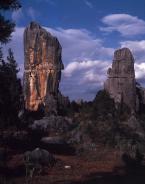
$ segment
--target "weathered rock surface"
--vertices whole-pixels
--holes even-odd
[[[35,130],[41,130],[49,134],[50,133],[62,133],[67,132],[72,128],[73,124],[72,119],[65,117],[52,115],[48,117],[44,117],[44,118],[39,120],[35,120],[33,124],[31,126],[32,129]]]
[[[62,49],[60,44],[56,37],[54,37],[48,32],[44,29],[38,24],[34,22],[31,22],[25,30],[24,35],[24,54],[25,58],[24,69],[25,69],[24,74],[24,90],[25,104],[25,108],[32,111],[36,111],[38,109],[39,105],[44,105],[45,107],[45,101],[46,93],[55,96],[58,94],[59,88],[59,84],[61,77],[61,71],[63,68],[63,64],[61,58],[61,51]]]
[[[135,111],[136,107],[136,84],[135,77],[134,64],[134,60],[133,56],[131,52],[128,48],[121,48],[123,49],[116,50],[114,54],[114,60],[113,58],[112,68],[109,68],[107,74],[108,72],[108,78],[104,85],[105,90],[108,91],[111,97],[114,98],[115,102],[121,103],[125,103],[132,111]]]
[[[39,168],[46,166],[51,167],[55,164],[56,160],[54,156],[46,150],[44,149],[37,148],[32,151],[26,151],[24,154],[24,159],[25,165],[26,167],[31,164],[32,167],[35,168],[41,167]]]
[[[65,140],[61,137],[59,136],[55,136],[51,137],[42,137],[41,142],[47,144],[56,144],[61,145],[66,144]]]

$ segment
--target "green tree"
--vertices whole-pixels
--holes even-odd
[[[95,117],[100,119],[101,118],[103,120],[108,119],[112,118],[110,119],[114,118],[116,111],[114,100],[111,97],[110,99],[110,95],[104,90],[102,90],[98,92],[94,100],[93,105],[93,114]]]
[[[3,58],[2,48],[0,46],[0,67],[1,67],[4,61]]]
[[[0,0],[0,41],[3,45],[3,43],[7,43],[9,41],[11,37],[11,33],[14,31],[15,23],[10,20],[7,20],[2,14],[3,11],[5,11],[9,10],[14,11],[20,8],[21,6],[18,0]]]
[[[17,76],[18,71],[20,71],[17,68],[17,64],[14,58],[13,53],[11,49],[9,49],[8,52],[7,62],[3,61],[1,65],[0,66],[0,78],[3,80],[0,80],[0,87],[1,85],[0,92],[0,106],[1,112],[0,110],[1,125],[4,126],[9,125],[13,125],[17,123],[18,119],[18,114],[21,107],[21,101],[22,91],[21,82],[19,78]],[[0,59],[3,60],[3,58]]]
[[[8,50],[8,55],[7,59],[8,63],[8,67],[10,71],[9,70],[10,74],[10,77],[11,83],[9,87],[10,88],[11,102],[13,104],[13,108],[17,115],[18,113],[19,112],[21,103],[20,103],[22,92],[21,81],[17,76],[17,75],[19,71],[18,66],[14,57],[13,53],[11,49]]]
[[[8,60],[8,65],[11,70],[12,74],[15,79],[17,78],[17,75],[19,71],[18,66],[14,57],[14,55],[11,49],[8,50],[7,62]]]
[[[17,68],[17,64],[14,58],[13,53],[11,49],[9,49],[8,54],[7,61],[5,61],[3,57],[2,48],[0,48],[0,126],[5,126],[11,123],[17,122],[18,118],[18,113],[20,108],[21,100],[20,102],[22,90],[21,83],[20,79],[16,78],[19,70]],[[10,11],[14,11],[18,10],[21,6],[19,0],[0,0],[0,44],[6,44],[11,38],[11,34],[14,30],[15,27],[15,23],[11,20],[6,19],[4,15],[4,12],[10,10]]]

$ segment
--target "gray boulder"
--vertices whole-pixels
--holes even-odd
[[[65,140],[59,136],[56,136],[52,137],[43,137],[41,140],[42,143],[49,144],[56,144],[61,145],[66,144]]]
[[[53,132],[59,133],[68,132],[71,128],[73,124],[72,120],[68,118],[60,116],[56,116],[52,115],[48,117],[44,117],[44,118],[39,120],[35,120],[33,124],[29,127],[32,128],[34,130],[43,130],[43,131],[48,133]]]
[[[26,177],[30,177],[29,176],[32,178],[34,174],[35,171],[39,171],[39,173],[41,173],[43,168],[46,167],[51,167],[55,164],[56,160],[53,156],[52,154],[51,154],[46,150],[38,148],[37,148],[32,151],[26,151],[24,154],[24,162],[26,170]]]

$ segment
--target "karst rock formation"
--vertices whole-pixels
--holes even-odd
[[[135,77],[134,62],[134,58],[131,52],[128,48],[121,48],[123,49],[119,49],[114,52],[114,56],[112,66],[112,68],[109,68],[107,74],[108,74],[108,78],[104,85],[105,90],[109,92],[110,95],[114,100],[116,104],[119,103],[124,103],[133,111],[137,110],[136,109],[136,82]]]
[[[64,67],[61,58],[61,53],[62,49],[60,44],[57,38],[53,36],[38,24],[34,22],[31,22],[26,28],[24,32],[24,55],[25,59],[24,66],[24,90],[25,108],[28,110],[32,111],[36,111],[40,105],[44,105],[45,107],[45,100],[51,99],[50,98],[50,96],[55,97],[59,94],[59,85],[61,77],[61,71]]]

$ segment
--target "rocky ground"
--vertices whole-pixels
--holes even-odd
[[[86,151],[82,153],[81,151],[72,152],[70,155],[70,150],[63,147],[59,147],[59,149],[65,149],[58,152],[56,148],[54,151],[52,147],[50,151],[48,147],[48,151],[52,152],[57,160],[56,164],[51,168],[43,168],[42,174],[35,173],[34,177],[28,181],[29,183],[38,184],[80,184],[78,183],[85,184],[114,184],[118,183],[123,184],[127,184],[131,183],[135,184],[137,183],[141,184],[145,182],[145,168],[143,165],[136,168],[129,168],[125,165],[121,159],[121,151],[110,148],[104,148],[104,146],[98,145],[95,150],[90,151]],[[26,184],[25,169],[23,158],[23,154],[25,150],[21,150],[20,147],[14,147],[10,146],[10,145],[4,148],[1,143],[1,150],[3,147],[6,151],[8,156],[6,160],[5,164],[1,169],[0,176],[1,174],[0,183],[3,184]],[[8,134],[5,130],[5,139]],[[26,133],[22,132],[24,136],[25,138]],[[30,148],[25,147],[26,150]],[[16,145],[18,146],[18,141]]]

